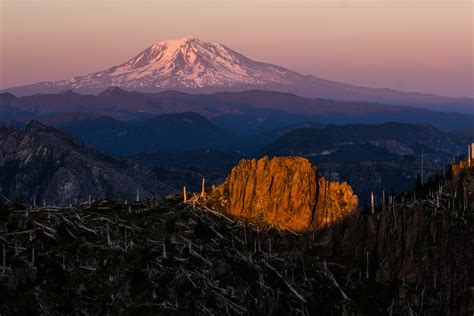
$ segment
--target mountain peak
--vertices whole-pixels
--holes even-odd
[[[194,43],[199,45],[200,44],[204,44],[206,43],[202,41],[193,36],[186,36],[184,37],[175,39],[171,39],[160,41],[154,44],[150,47],[152,50],[161,49],[163,48],[171,50],[175,50],[187,45],[190,45]]]
[[[41,82],[31,85],[10,88],[6,90],[18,95],[30,95],[40,92],[44,94],[69,89],[82,93],[93,94],[101,92],[111,86],[116,86],[128,91],[159,92],[170,90],[185,92],[198,91],[203,93],[214,92],[229,92],[252,90],[268,90],[294,94],[305,97],[343,101],[365,101],[397,105],[417,105],[421,107],[450,112],[473,113],[474,99],[441,97],[436,95],[397,91],[389,89],[368,88],[327,80],[310,75],[304,75],[279,66],[255,61],[219,43],[205,41],[193,36],[185,36],[177,39],[169,39],[154,43],[125,62],[101,71],[56,82]],[[3,106],[6,102],[0,97]]]
[[[77,94],[74,90],[70,89],[65,89],[67,90],[63,90],[58,93],[58,94],[63,95],[77,95]]]
[[[0,97],[15,99],[17,98],[14,94],[7,92],[2,92],[4,93],[0,93]]]
[[[120,95],[127,93],[127,91],[116,86],[111,86],[106,89],[106,90],[103,91],[98,95],[103,96]]]
[[[191,42],[203,42],[196,37],[188,35],[190,36],[185,36],[180,38],[170,39],[165,40],[157,42],[155,45],[160,44],[166,44],[164,43],[171,44],[185,44]]]
[[[59,83],[75,89],[102,88],[113,86],[134,90],[178,89],[224,87],[234,87],[255,85],[260,86],[271,84],[287,84],[291,82],[286,77],[287,72],[279,67],[256,62],[234,51],[219,43],[205,42],[193,36],[186,36],[181,38],[161,41],[150,46],[133,58],[122,64],[103,71],[84,76],[74,78]]]
[[[52,129],[52,128],[48,126],[37,120],[32,120],[26,125],[25,130],[28,132],[46,132]]]
[[[8,92],[3,92],[5,93],[0,93],[0,104],[2,105],[6,105],[13,101],[17,99],[18,98],[14,95]]]

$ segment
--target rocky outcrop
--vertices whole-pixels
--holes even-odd
[[[271,159],[265,157],[259,160],[241,160],[222,185],[213,190],[210,201],[213,207],[219,206],[232,215],[244,217],[253,221],[260,222],[280,228],[286,228],[300,232],[321,227],[339,220],[355,212],[358,204],[358,199],[348,184],[328,181],[318,174],[317,168],[304,158],[292,157],[278,157]]]
[[[353,192],[351,186],[345,182],[340,183],[335,181],[329,181],[322,177],[319,177],[318,182],[318,202],[316,212],[312,226],[318,228],[339,221],[352,214],[357,210],[358,202],[358,198]]]

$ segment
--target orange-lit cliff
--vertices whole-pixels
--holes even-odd
[[[271,159],[265,157],[258,160],[241,160],[238,165],[234,168],[224,183],[213,190],[209,198],[209,203],[215,208],[219,208],[233,215],[247,218],[251,221],[273,226],[282,229],[289,229],[300,232],[320,228],[343,218],[355,212],[358,205],[358,199],[348,184],[329,181],[319,175],[317,168],[304,158],[294,157],[278,157]]]

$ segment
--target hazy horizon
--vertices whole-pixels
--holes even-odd
[[[321,1],[215,1],[170,1],[153,2],[145,1],[128,2],[124,1],[23,1],[3,0],[0,4],[1,15],[0,60],[0,88],[31,84],[40,81],[55,81],[102,70],[124,62],[155,42],[192,35],[206,42],[219,42],[254,60],[275,64],[305,74],[309,74],[326,79],[362,86],[387,88],[459,97],[474,97],[473,84],[473,22],[471,1],[364,1],[350,0],[334,2]]]

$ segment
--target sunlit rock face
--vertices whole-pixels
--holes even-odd
[[[345,182],[340,183],[335,181],[329,181],[322,177],[318,177],[318,202],[315,216],[311,226],[317,228],[330,224],[342,219],[355,212],[358,206],[358,198],[353,192],[351,186]]]
[[[274,226],[281,229],[285,228],[300,232],[318,228],[339,220],[356,211],[358,203],[357,197],[347,183],[330,182],[318,174],[317,168],[304,158],[294,157],[276,157],[270,160],[267,156],[259,160],[241,160],[222,185],[213,190],[211,194],[211,201],[216,204],[216,196],[221,208],[233,215],[244,217],[252,221]]]

